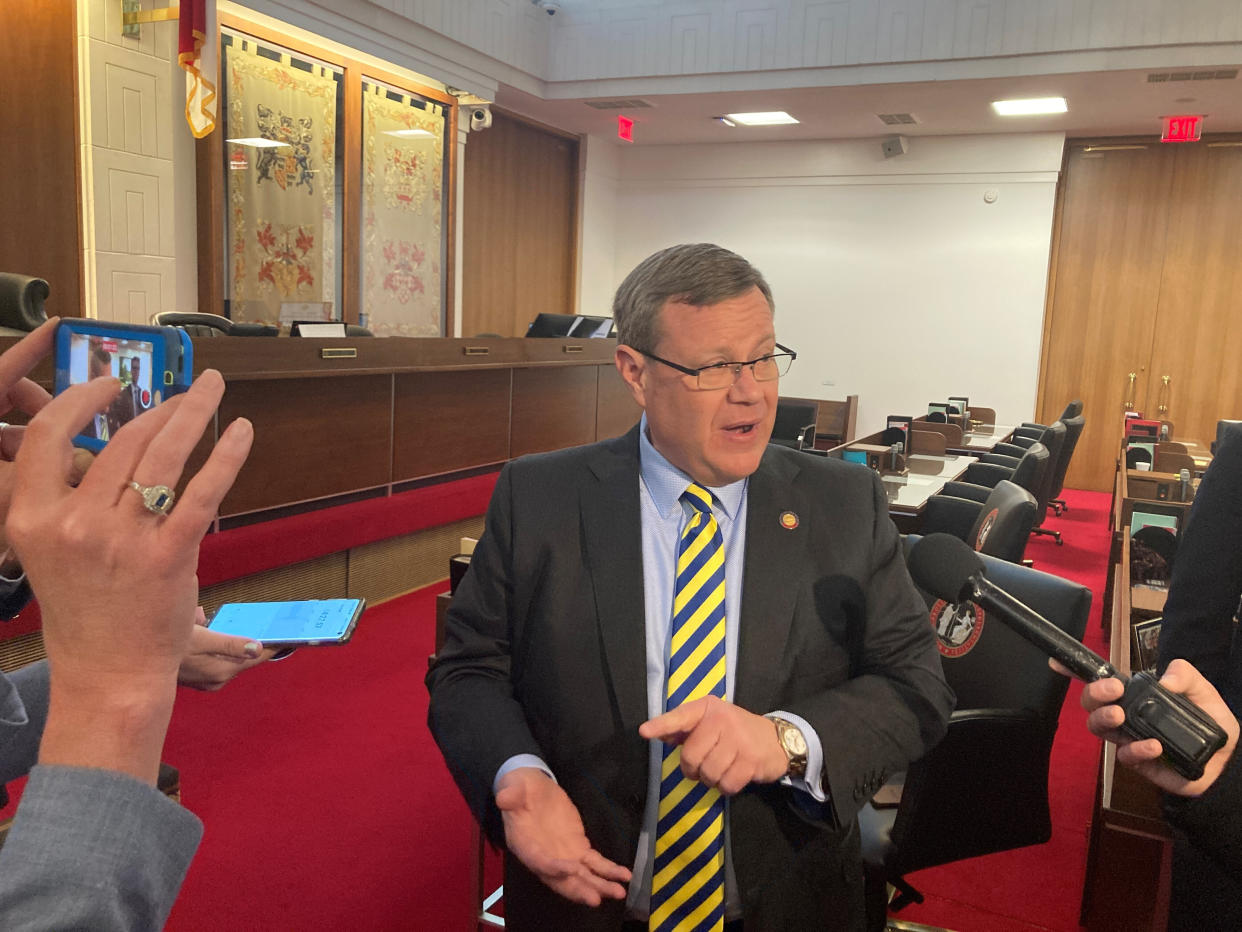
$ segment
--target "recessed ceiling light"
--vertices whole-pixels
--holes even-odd
[[[784,111],[771,111],[767,112],[732,113],[726,115],[726,119],[744,126],[760,126],[773,125],[796,124],[801,122]]]
[[[433,133],[424,129],[413,128],[388,131],[384,131],[385,135],[402,138],[425,137],[433,137]]]
[[[259,148],[289,147],[289,144],[261,137],[247,137],[243,138],[236,138],[226,139],[226,142]]]
[[[993,101],[991,105],[997,114],[1004,116],[1053,114],[1067,112],[1067,104],[1064,97],[1053,97],[1051,98],[1020,99]]]

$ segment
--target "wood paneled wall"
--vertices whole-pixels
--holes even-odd
[[[81,316],[82,300],[77,118],[78,106],[75,55],[75,3],[71,0],[5,0],[0,5],[0,35],[5,37],[4,54],[0,56],[0,270],[45,278],[52,288],[47,308],[49,314]]]
[[[470,134],[465,150],[464,167],[462,335],[489,333],[505,336],[523,336],[530,321],[540,312],[573,314],[577,231],[578,140],[526,123],[493,109],[493,127]]]
[[[1146,140],[1079,141],[1068,144],[1059,197],[1037,419],[1048,424],[1073,397],[1083,399],[1086,424],[1065,481],[1068,488],[1110,489],[1126,409],[1174,422],[1174,436],[1202,441],[1214,440],[1216,419],[1242,417],[1242,273],[1242,147],[1236,139],[1222,137],[1173,147]]]

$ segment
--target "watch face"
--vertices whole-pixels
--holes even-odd
[[[789,727],[785,733],[785,743],[788,750],[797,756],[804,756],[807,752],[807,745],[803,736],[797,728],[793,727]]]

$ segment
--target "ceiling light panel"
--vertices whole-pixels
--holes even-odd
[[[1040,115],[1064,113],[1068,111],[1066,99],[1062,97],[1021,99],[993,101],[991,105],[996,113],[1003,116]]]
[[[784,111],[769,111],[765,112],[734,113],[726,114],[727,118],[737,124],[745,126],[762,126],[796,124],[801,122]]]

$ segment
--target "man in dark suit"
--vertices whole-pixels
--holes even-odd
[[[770,445],[779,378],[795,354],[776,344],[770,288],[749,262],[719,247],[701,244],[663,249],[640,264],[619,288],[613,307],[618,330],[617,369],[645,413],[640,425],[619,439],[511,462],[501,474],[478,546],[448,614],[445,643],[429,676],[431,728],[467,801],[494,841],[505,846],[505,923],[521,929],[711,929],[726,924],[754,929],[862,928],[865,916],[856,812],[887,778],[940,740],[951,706],[923,601],[908,578],[880,482],[868,469]]]

